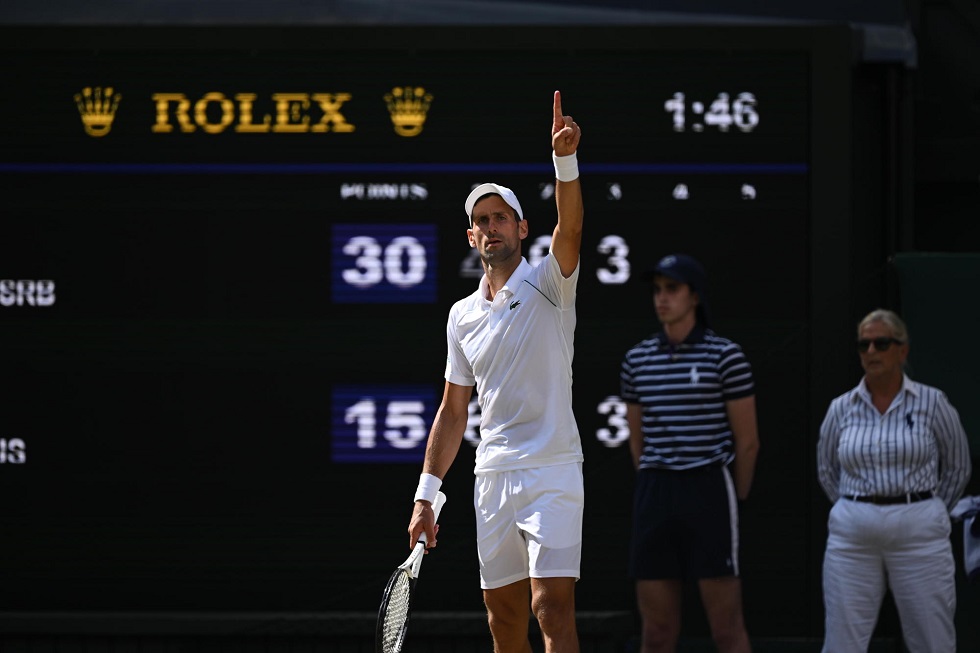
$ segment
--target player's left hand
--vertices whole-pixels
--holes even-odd
[[[554,104],[552,134],[552,145],[554,152],[557,156],[566,156],[576,152],[581,136],[581,129],[570,116],[563,115],[562,110],[560,90],[554,92]]]

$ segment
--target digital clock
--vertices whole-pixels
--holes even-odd
[[[691,118],[690,129],[695,132],[703,132],[706,126],[716,128],[721,132],[728,132],[732,127],[744,133],[751,132],[759,125],[760,119],[755,94],[748,92],[739,92],[732,101],[728,93],[721,92],[707,105],[701,101],[690,101]],[[676,92],[664,104],[665,110],[671,114],[674,131],[683,132],[688,128],[687,110],[689,105],[684,92]]]

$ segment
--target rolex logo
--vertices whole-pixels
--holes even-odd
[[[122,96],[114,93],[112,87],[85,87],[82,91],[74,96],[86,133],[93,137],[102,137],[110,131],[115,113]]]
[[[405,137],[412,137],[418,135],[422,130],[433,96],[425,91],[422,87],[406,87],[394,87],[391,92],[384,96],[395,131],[399,135]]]

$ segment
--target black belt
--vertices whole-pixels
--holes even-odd
[[[846,499],[859,502],[870,503],[880,505],[909,504],[929,499],[933,497],[933,492],[928,491],[922,492],[912,492],[900,495],[892,496],[864,495],[843,495]]]

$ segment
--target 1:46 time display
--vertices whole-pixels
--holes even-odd
[[[742,132],[752,132],[759,124],[760,119],[757,107],[757,100],[752,92],[740,92],[733,101],[727,92],[720,92],[710,104],[700,101],[688,101],[684,92],[676,92],[664,104],[665,111],[671,114],[673,122],[673,131],[683,132],[689,129],[695,132],[703,132],[706,126],[715,128],[721,132],[728,132],[732,126]]]

